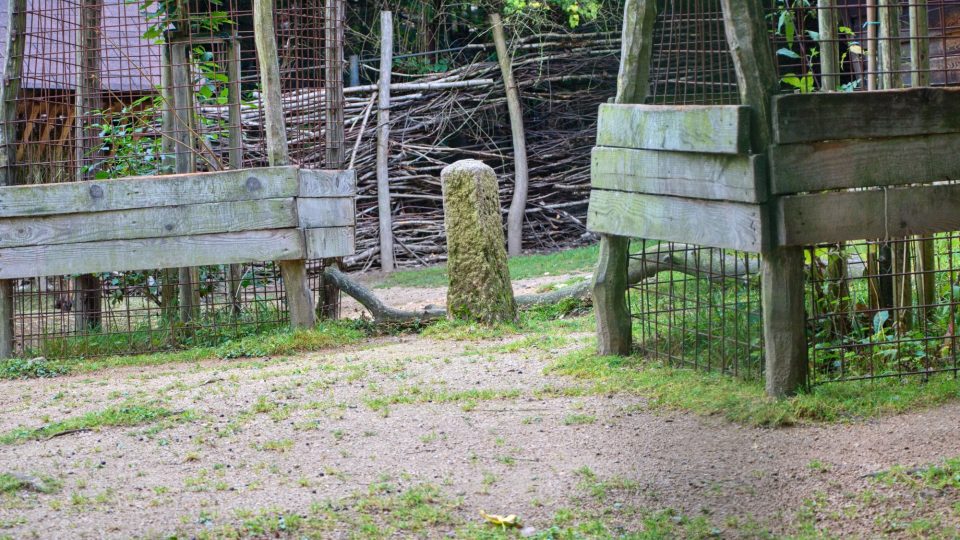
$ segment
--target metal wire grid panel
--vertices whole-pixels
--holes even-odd
[[[929,237],[822,245],[808,249],[809,270],[806,295],[808,319],[807,326],[810,343],[810,381],[816,383],[950,372],[955,376],[960,372],[956,333],[960,294],[960,233],[949,233]],[[925,250],[925,244],[934,246],[932,251]]]
[[[133,3],[117,0],[28,0],[21,89],[17,97],[16,134],[12,177],[19,185],[260,166],[266,165],[265,140],[250,3],[231,0],[215,5],[166,1]],[[16,343],[23,354],[90,356],[144,351],[219,340],[282,324],[286,319],[282,281],[272,262],[208,267],[194,270],[187,280],[175,270],[152,270],[85,276],[38,277],[18,283],[15,301]],[[342,101],[342,0],[278,0],[274,14],[284,93],[284,108],[292,162],[307,167],[340,167],[342,158]],[[188,328],[175,316],[176,289],[180,284],[196,289],[200,300]],[[319,290],[320,261],[310,261],[312,288]]]
[[[637,333],[636,346],[644,356],[672,366],[715,371],[751,379],[759,379],[763,371],[762,317],[759,284],[759,255],[690,245],[663,242],[651,244],[632,253],[629,262],[630,276],[641,277],[629,290],[629,304]]]
[[[948,372],[958,374],[956,331],[960,278],[957,274],[958,234],[954,233],[929,237],[850,242],[812,247],[807,250],[806,310],[811,384]],[[768,19],[783,92],[848,91],[950,84],[960,81],[960,1],[842,3],[778,0],[769,4]],[[667,364],[758,378],[763,370],[763,346],[758,255],[683,244],[636,242],[630,260],[630,304],[640,353]],[[648,102],[658,104],[720,104],[740,102],[717,4],[701,0],[668,0],[657,17]],[[880,33],[880,18],[886,13],[890,18]],[[823,61],[832,49],[837,62]],[[830,25],[836,32],[820,32]]]
[[[719,0],[667,0],[658,13],[653,32],[653,49],[651,61],[651,84],[647,102],[654,104],[736,104],[740,102],[732,59],[726,40],[721,8]]]
[[[629,304],[635,329],[635,346],[647,357],[672,366],[716,371],[753,379],[761,377],[763,361],[762,325],[759,284],[759,256],[744,252],[665,242],[635,240],[631,243]],[[661,6],[654,27],[648,103],[667,105],[709,105],[738,104],[740,100],[732,58],[727,44],[719,0],[669,0]]]
[[[786,92],[835,91],[862,91],[917,86],[941,86],[960,83],[960,4],[955,0],[863,0],[853,1],[823,0],[812,2],[801,0],[776,0],[768,5],[768,16],[781,77],[781,89]]]

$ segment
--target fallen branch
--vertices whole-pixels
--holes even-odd
[[[726,254],[721,251],[681,244],[671,244],[668,252],[660,245],[647,248],[642,255],[631,259],[628,270],[628,284],[634,284],[653,277],[660,272],[672,271],[705,278],[713,281],[721,281],[729,279],[741,279],[757,272],[757,263],[755,259],[743,260]],[[345,293],[355,299],[369,311],[376,322],[401,322],[428,321],[447,317],[445,308],[429,306],[417,311],[400,310],[386,305],[369,289],[355,281],[335,267],[324,268],[325,276]],[[555,304],[567,299],[590,299],[592,281],[587,279],[579,283],[544,293],[515,296],[517,305],[523,307]]]

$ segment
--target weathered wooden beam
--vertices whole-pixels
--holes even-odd
[[[901,8],[899,0],[879,0],[878,4],[879,26],[879,43],[880,77],[883,89],[897,89],[902,88],[900,28],[900,16]]]
[[[602,190],[591,191],[588,213],[588,229],[594,232],[630,237],[655,239],[754,252],[764,251],[766,219],[760,205],[723,201],[715,201]]]
[[[354,226],[356,214],[354,200],[350,198],[302,198],[297,198],[297,213],[299,217],[299,226],[304,229],[331,227],[339,227]]]
[[[260,68],[260,77],[265,123],[267,153],[270,166],[289,165],[289,151],[286,135],[276,34],[274,30],[274,0],[253,0],[253,12],[255,41]],[[301,258],[281,260],[279,264],[284,284],[291,325],[302,328],[312,328],[316,322],[312,294],[307,277],[306,266],[303,257],[306,253],[301,253]],[[302,244],[304,238],[301,232],[300,239]]]
[[[629,237],[600,233],[600,255],[593,279],[592,288],[597,324],[597,348],[599,354],[627,355],[632,350],[632,326],[627,298],[627,264],[630,241]],[[653,41],[653,20],[656,12],[656,0],[626,0],[624,7],[623,46],[615,100],[616,104],[638,104],[643,102],[649,90],[649,74]],[[590,209],[601,210],[594,206],[591,201]]]
[[[332,169],[342,169],[345,161],[344,111],[343,56],[343,29],[345,25],[345,0],[326,0],[326,12],[324,17],[325,33],[325,45],[324,62],[326,119],[325,140],[326,154],[325,167]],[[321,273],[319,277],[319,296],[316,308],[318,319],[333,319],[339,316],[340,306],[340,291],[334,283]],[[322,260],[323,267],[338,267],[341,261],[335,258]],[[362,137],[358,135],[356,142],[358,145]],[[365,126],[360,129],[361,134]]]
[[[591,187],[600,189],[707,199],[758,203],[766,200],[766,156],[760,155],[702,154],[603,147],[595,147],[592,153]]]
[[[119,240],[10,248],[2,250],[0,269],[0,279],[24,278],[39,275],[61,275],[73,273],[88,273],[221,264],[255,261],[302,259],[304,255],[302,230],[292,228],[259,231],[131,240]]]
[[[774,122],[776,142],[780,144],[858,138],[880,138],[951,133],[960,133],[960,88],[913,88],[862,93],[794,94],[778,96],[773,99]]]
[[[242,60],[241,41],[235,32],[226,43],[227,51],[227,74],[228,80],[227,87],[229,91],[228,117],[229,165],[231,169],[243,169],[244,152],[242,110]],[[228,297],[234,315],[239,316],[242,310],[241,288],[240,284],[242,279],[243,269],[240,264],[231,264],[225,266],[225,277]]]
[[[912,0],[909,4],[909,29],[911,65],[910,86],[915,87],[924,87],[930,85],[930,45],[928,0]]]
[[[354,170],[329,170],[301,169],[299,173],[300,179],[298,196],[303,197],[353,197],[356,193],[356,174]]]
[[[630,311],[626,301],[626,293],[628,282],[629,238],[615,235],[603,235],[601,239],[599,259],[593,280],[593,298],[597,319],[597,343],[598,355],[629,355],[632,350],[632,323]]]
[[[943,180],[960,179],[960,160],[957,156],[957,150],[960,146],[960,134],[950,134],[870,139],[852,139],[772,146],[770,151],[771,173],[771,193],[784,194],[914,183],[930,183]]]
[[[77,243],[95,241],[166,237],[298,227],[296,206],[293,198],[284,198],[160,207],[38,217],[0,218],[0,248]],[[323,201],[329,204],[319,206],[325,210],[339,199],[307,199],[313,201]],[[330,225],[345,225],[339,215]],[[352,208],[352,200],[344,199],[348,205]],[[0,267],[4,263],[0,254]],[[338,214],[346,214],[341,209]]]
[[[4,47],[4,54],[0,56],[5,59],[0,76],[0,186],[6,186],[12,183],[13,169],[13,161],[15,154],[17,97],[19,92],[22,72],[26,32],[26,18],[27,4],[26,0],[10,0],[5,8],[0,9],[7,9],[7,35],[0,36],[0,46]],[[0,360],[14,356],[15,347],[14,316],[14,284],[12,280],[0,279]]]
[[[816,193],[782,197],[778,199],[779,243],[786,245],[807,245],[825,242],[879,238],[888,238],[960,230],[960,214],[956,210],[960,205],[960,184],[948,184],[886,188],[882,189]]]
[[[652,34],[657,12],[657,2],[642,0],[627,0],[625,3],[622,29],[621,58],[617,84],[616,103],[642,103],[648,94],[650,85],[650,62],[653,46]]]
[[[760,224],[760,236],[765,243],[760,246],[762,251],[761,301],[763,309],[766,390],[769,395],[779,397],[795,393],[804,385],[807,366],[807,343],[805,337],[803,248],[766,245],[772,235],[769,221],[765,219]],[[721,0],[725,30],[734,63],[741,103],[751,108],[751,144],[755,152],[766,152],[773,139],[771,100],[778,90],[779,80],[770,44],[763,0]]]
[[[392,216],[389,177],[390,87],[393,52],[393,30],[392,13],[388,11],[381,11],[380,24],[381,35],[380,54],[380,75],[378,87],[378,110],[376,166],[378,209],[379,237],[381,269],[386,272],[394,271],[394,247],[392,227]]]
[[[329,227],[304,230],[306,253],[306,257],[312,259],[349,256],[355,253],[354,240],[354,227]]]
[[[837,91],[840,84],[840,64],[838,26],[836,0],[817,0],[817,11],[821,81],[821,90],[829,92]]]
[[[795,393],[806,384],[808,367],[807,356],[807,342],[805,333],[804,286],[805,278],[803,248],[777,248],[764,253],[761,268],[761,287],[765,357],[765,388],[768,395],[781,398]]]
[[[770,99],[778,92],[779,82],[765,18],[763,0],[721,0],[725,33],[732,57],[742,104],[750,107],[750,139],[753,152],[760,153],[765,151],[771,140],[770,128],[771,122]]]
[[[727,105],[717,106],[680,106],[625,104],[602,104],[599,111],[597,139],[597,146],[603,146],[655,150],[665,150],[706,153],[741,154],[748,153],[750,146],[750,111],[748,107]]]

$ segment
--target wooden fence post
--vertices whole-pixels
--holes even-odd
[[[229,94],[228,128],[229,140],[229,164],[232,169],[239,169],[243,167],[244,149],[243,139],[241,81],[242,74],[241,55],[241,42],[235,33],[227,43],[228,49],[227,71]],[[226,273],[227,297],[231,306],[232,313],[237,317],[242,310],[240,290],[243,271],[243,265],[237,264],[230,264],[225,267]]]
[[[838,31],[835,0],[818,0],[817,5],[818,9],[817,14],[820,49],[821,81],[821,89],[832,92],[838,90],[840,78]]]
[[[914,0],[910,3],[909,12],[911,75],[910,84],[914,87],[925,87],[930,85],[930,53],[928,7],[927,0]],[[916,243],[917,257],[917,269],[920,273],[918,287],[921,309],[925,320],[929,319],[934,312],[933,305],[936,300],[935,271],[935,248],[933,240],[922,240]]]
[[[194,153],[194,101],[190,51],[185,43],[173,43],[168,45],[169,49],[173,106],[172,110],[175,145],[175,172],[179,174],[196,172],[196,165]],[[199,316],[200,303],[199,290],[199,268],[183,267],[178,270],[178,284],[180,320],[186,324]]]
[[[286,134],[279,63],[273,17],[274,13],[273,0],[254,0],[253,11],[255,42],[261,70],[261,92],[263,103],[268,160],[271,166],[287,165],[290,161]],[[279,261],[292,326],[302,328],[312,328],[316,323],[312,295],[307,277],[305,260]]]
[[[512,71],[511,59],[508,50],[501,16],[497,13],[490,13],[490,21],[500,69],[504,83],[512,136],[514,159],[514,190],[507,220],[507,235],[508,253],[511,257],[521,255],[522,249],[523,225],[529,187],[529,175],[523,118],[518,89]]]
[[[3,36],[0,45],[5,48],[5,60],[0,77],[0,186],[10,185],[12,181],[15,150],[17,100],[21,79],[26,29],[26,0],[10,0],[4,9],[8,9],[8,35]],[[14,280],[0,280],[0,359],[13,357],[15,349],[14,314]]]
[[[326,149],[326,169],[342,169],[344,162],[345,151],[344,144],[344,112],[342,62],[343,54],[343,0],[326,0],[327,5],[325,23],[325,75],[326,135],[325,139]],[[340,289],[321,272],[319,280],[319,301],[317,307],[317,318],[333,319],[338,316],[340,304]],[[340,258],[327,258],[322,261],[324,267],[329,266],[339,267]]]
[[[162,135],[161,146],[162,155],[161,166],[164,172],[174,171],[176,166],[176,141],[173,134],[176,126],[174,107],[174,100],[172,79],[171,56],[169,45],[163,45],[161,49],[161,86],[160,90],[163,107],[161,121],[161,131]],[[175,340],[176,306],[174,299],[177,295],[177,270],[173,268],[164,268],[162,272],[161,297],[163,317],[170,326],[169,339]]]
[[[92,125],[94,117],[102,107],[100,96],[100,32],[103,6],[96,0],[83,0],[78,4],[77,57],[78,72],[74,88],[75,115],[74,138],[76,161],[75,179],[82,182],[92,177],[84,167],[99,146],[95,140],[100,128]],[[74,279],[74,302],[73,306],[76,331],[99,329],[102,323],[102,286],[99,276],[91,274],[82,274]]]
[[[390,11],[381,11],[381,37],[380,70],[378,97],[377,164],[377,184],[381,265],[383,271],[390,272],[395,269],[389,182],[389,125],[390,91],[393,45],[393,34],[392,15]]]
[[[600,255],[594,277],[592,290],[597,321],[598,354],[627,355],[632,350],[632,324],[627,298],[629,238],[601,234]],[[649,76],[653,39],[653,25],[656,18],[656,0],[626,0],[624,10],[621,61],[618,75],[616,103],[642,103],[649,90]]]
[[[766,363],[766,392],[772,396],[781,397],[795,393],[806,383],[807,364],[807,346],[805,334],[804,291],[804,256],[802,247],[785,247],[773,246],[766,249],[762,256],[761,281],[761,296]],[[751,120],[752,152],[766,153],[771,142],[771,99],[778,90],[779,83],[765,22],[762,0],[721,0],[726,37],[732,54],[742,103],[751,107]],[[776,234],[769,234],[769,238],[776,238]]]

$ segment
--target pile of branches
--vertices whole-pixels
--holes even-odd
[[[442,168],[459,159],[476,158],[495,168],[500,180],[501,206],[505,214],[513,192],[513,150],[503,82],[491,45],[471,45],[460,52],[459,68],[425,75],[392,74],[389,169],[396,261],[404,265],[432,264],[446,259],[440,178]],[[522,99],[530,179],[524,235],[525,249],[548,249],[577,244],[591,239],[585,228],[589,183],[590,151],[595,142],[597,108],[614,95],[619,53],[619,34],[542,34],[514,42],[513,68]],[[376,133],[377,113],[376,84],[345,88],[345,161],[358,172],[356,255],[344,260],[348,268],[363,269],[380,266],[376,178]],[[284,93],[286,119],[292,158],[303,166],[323,166],[324,91],[311,89]],[[265,164],[261,111],[253,105],[242,110],[245,154],[253,166]],[[226,120],[227,112],[223,107],[206,107],[201,113],[208,118]],[[364,65],[371,79],[376,80],[376,68]]]

